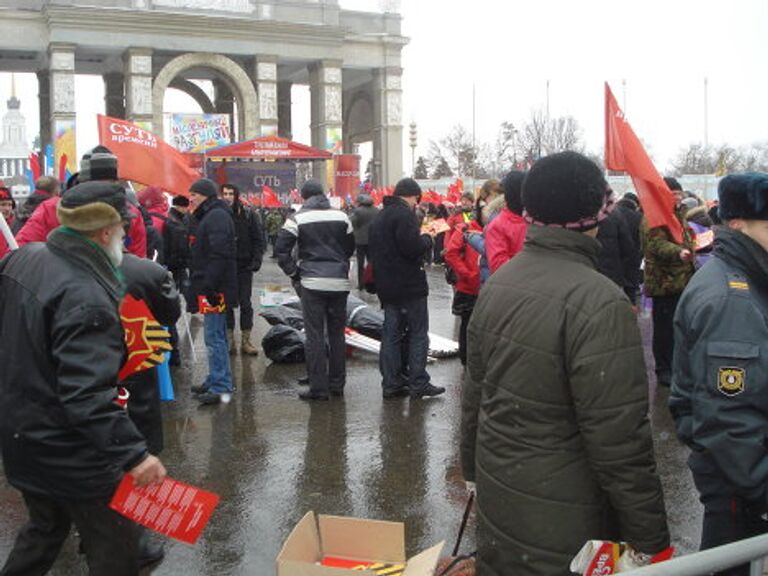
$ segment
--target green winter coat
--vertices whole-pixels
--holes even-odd
[[[683,215],[677,210],[676,215],[681,224],[683,231],[683,245],[677,244],[673,239],[667,228],[661,227],[649,229],[647,222],[644,218],[641,230],[642,244],[645,261],[644,276],[644,291],[647,296],[654,297],[673,296],[681,294],[695,272],[695,266],[693,260],[686,262],[682,261],[679,256],[682,249],[687,249],[694,253],[694,244],[693,235]]]
[[[476,481],[478,500],[478,573],[486,576],[567,575],[570,561],[588,539],[626,540],[642,552],[656,553],[670,544],[663,498],[656,468],[648,416],[648,384],[639,330],[630,304],[623,292],[595,269],[599,243],[585,234],[561,229],[529,227],[524,250],[492,276],[480,294],[469,328],[468,370],[462,400],[462,463],[465,479]]]

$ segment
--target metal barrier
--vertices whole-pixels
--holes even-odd
[[[741,564],[750,563],[750,576],[763,576],[763,559],[768,556],[768,534],[754,537],[670,560],[623,573],[627,576],[703,576]]]

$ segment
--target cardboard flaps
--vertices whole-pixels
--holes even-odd
[[[310,510],[296,525],[286,540],[277,558],[277,576],[349,576],[352,571],[356,574],[374,576],[374,572],[370,570],[355,570],[319,565],[323,558],[330,557],[395,564],[406,564],[402,576],[433,576],[443,546],[443,542],[424,551],[409,559],[405,559],[405,542],[404,527],[403,523],[320,515],[316,518]]]

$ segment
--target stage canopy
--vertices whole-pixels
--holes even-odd
[[[211,149],[206,151],[206,156],[216,158],[235,158],[265,160],[327,160],[332,158],[332,153],[275,136],[266,136],[259,138]]]

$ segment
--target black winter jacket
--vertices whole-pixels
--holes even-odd
[[[179,294],[172,276],[166,269],[151,260],[139,258],[130,254],[125,254],[121,267],[126,285],[126,292],[136,298],[145,302],[155,318],[160,324],[167,327],[175,325],[181,314]],[[127,388],[130,393],[128,404],[129,416],[146,440],[150,453],[157,455],[162,451],[164,443],[163,436],[159,388],[156,369],[150,369],[133,374],[120,383]]]
[[[279,233],[275,247],[278,263],[284,273],[294,280],[300,279],[302,287],[314,290],[329,291],[349,291],[351,287],[349,279],[349,260],[354,251],[355,246],[352,226],[345,213],[331,208],[328,198],[323,195],[315,195],[306,200],[301,210],[287,219]],[[293,249],[298,244],[298,261],[294,260]]]
[[[186,214],[179,211],[175,208],[171,208],[166,217],[164,217],[165,224],[162,237],[163,256],[162,263],[173,273],[186,269],[189,265],[190,257],[190,217]]]
[[[125,358],[124,336],[118,313],[121,288],[116,271],[103,250],[77,233],[60,227],[51,233],[47,243],[30,243],[0,262],[0,356],[0,438],[6,479],[17,489],[52,498],[78,499],[110,497],[125,471],[130,470],[147,456],[146,444],[125,410],[116,404],[118,372]]]
[[[633,253],[636,248],[632,241],[628,225],[622,213],[615,210],[599,224],[597,239],[601,246],[598,258],[598,271],[608,277],[618,286],[623,289],[631,285],[628,277],[631,273],[631,268],[635,259]]]
[[[429,291],[425,272],[423,268],[423,259],[432,247],[432,240],[430,236],[421,234],[418,217],[403,199],[394,196],[384,198],[384,208],[371,225],[369,232],[369,254],[373,264],[377,294],[382,304],[397,303],[427,296]]]
[[[631,288],[636,290],[642,284],[643,278],[643,273],[641,267],[643,256],[643,252],[640,233],[643,215],[637,208],[636,204],[632,200],[626,199],[622,199],[617,204],[615,210],[622,215],[626,223],[632,243],[632,256],[628,262],[629,266],[628,275],[626,279],[630,284]]]
[[[190,271],[190,288],[186,295],[187,301],[187,310],[193,313],[198,310],[197,296],[223,293],[227,308],[238,307],[237,276],[235,253],[235,230],[231,211],[223,200],[216,198],[209,198],[196,209],[193,215],[195,221],[194,228],[194,235],[190,235],[191,250]]]
[[[232,207],[235,227],[237,256],[236,256],[238,272],[258,271],[261,267],[264,249],[264,240],[262,227],[259,215],[236,200]]]
[[[357,245],[367,245],[369,242],[369,233],[370,225],[379,213],[379,209],[371,205],[362,205],[355,209],[351,215],[350,220],[354,229],[355,241]]]

